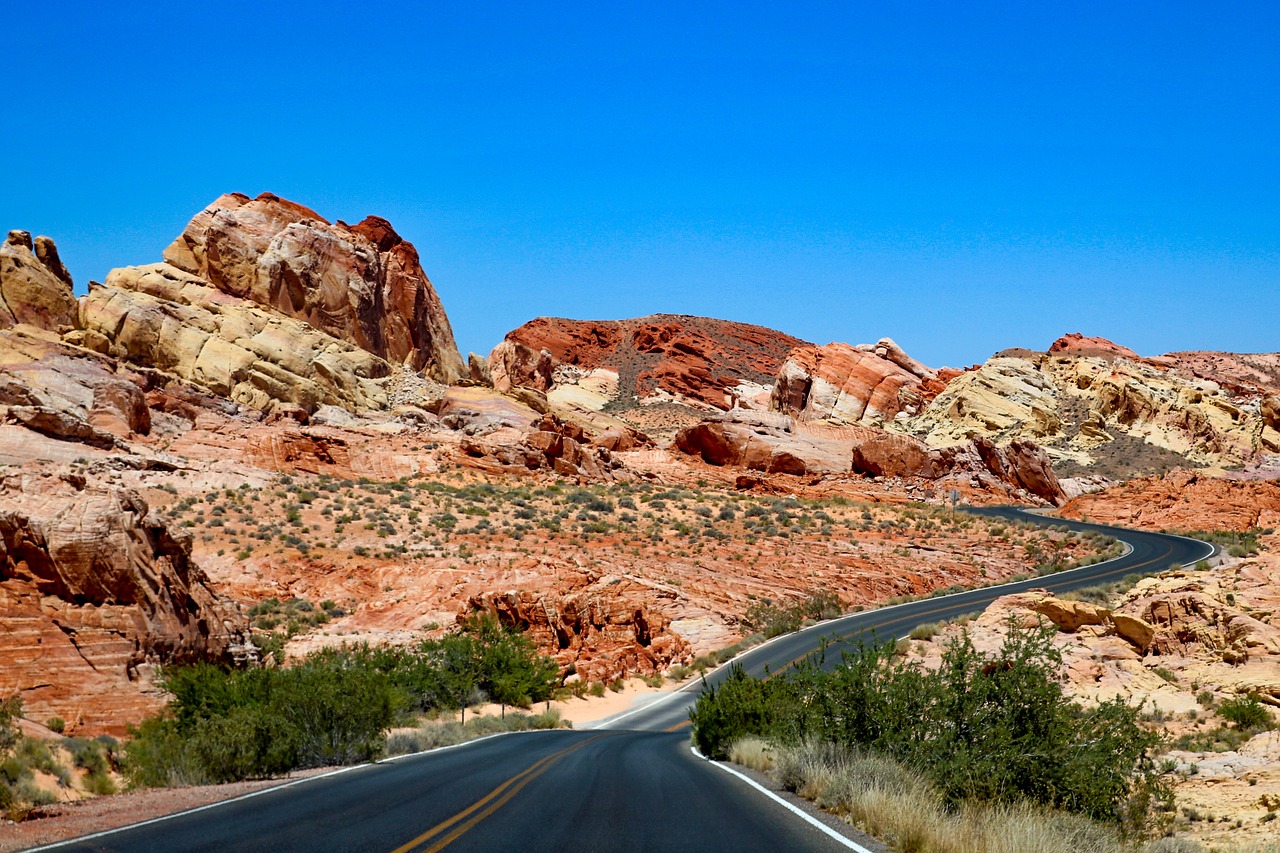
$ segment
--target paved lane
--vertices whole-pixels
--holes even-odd
[[[832,839],[736,779],[690,754],[687,735],[688,710],[702,686],[699,681],[649,707],[613,718],[596,730],[541,732],[494,737],[457,748],[361,767],[59,847],[79,851],[394,851],[398,853],[449,850],[603,850],[764,850],[819,851],[842,849]],[[760,676],[783,668],[813,652],[825,638],[833,642],[824,665],[835,666],[842,644],[903,636],[914,626],[979,610],[997,596],[1036,587],[1064,591],[1119,579],[1132,572],[1160,570],[1211,556],[1213,547],[1193,540],[1022,515],[1013,508],[972,510],[985,515],[1106,532],[1130,544],[1132,551],[1117,560],[1054,575],[854,614],[770,642],[738,658],[747,671]],[[708,683],[718,683],[726,669],[708,674]]]

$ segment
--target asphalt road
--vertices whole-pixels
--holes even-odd
[[[494,737],[459,747],[355,768],[195,811],[58,846],[75,851],[358,851],[517,850],[523,851],[750,850],[826,851],[846,848],[737,779],[691,754],[687,734],[688,711],[702,685],[700,681],[647,707],[606,721],[597,730],[540,732]],[[824,665],[838,664],[840,644],[902,636],[915,626],[978,610],[999,595],[1038,586],[1061,591],[1118,579],[1132,572],[1161,570],[1173,563],[1190,563],[1211,555],[1212,547],[1191,540],[1101,527],[1133,547],[1124,558],[1070,572],[855,614],[776,639],[741,656],[738,661],[753,675],[776,671],[812,653],[825,638],[833,642]],[[1013,509],[981,509],[980,514],[1019,517]],[[727,673],[724,669],[708,674],[707,681],[715,684]],[[1066,522],[1070,528],[1097,530],[1097,526]]]
[[[782,636],[749,651],[735,659],[750,675],[763,676],[788,666],[812,654],[825,640],[828,644],[822,665],[829,669],[841,663],[841,649],[851,649],[862,643],[884,642],[904,636],[918,625],[947,620],[984,609],[990,602],[1003,595],[1038,588],[1061,592],[1117,581],[1130,574],[1162,571],[1175,564],[1191,564],[1214,555],[1214,547],[1199,540],[1045,517],[1013,507],[966,508],[974,514],[1049,525],[1063,525],[1075,531],[1099,531],[1127,543],[1132,549],[1119,558],[1066,572],[865,611],[815,625],[802,631]],[[637,712],[605,721],[604,726],[653,731],[672,731],[688,724],[688,712],[702,688],[701,681],[686,686],[671,698]],[[705,681],[714,686],[728,675],[728,666],[709,673]]]

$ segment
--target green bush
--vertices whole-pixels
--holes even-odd
[[[231,670],[208,664],[167,668],[162,682],[173,697],[164,715],[143,722],[125,748],[122,767],[132,786],[214,783],[273,776],[297,768],[353,763],[378,757],[385,748],[385,731],[408,711],[455,709],[486,695],[506,704],[525,705],[548,698],[559,674],[555,662],[539,655],[528,638],[499,624],[494,618],[477,616],[467,621],[460,632],[407,649],[361,645],[318,651],[298,665],[284,668]],[[281,605],[265,602],[264,612],[273,612]],[[307,612],[294,599],[292,609]]]
[[[766,682],[751,678],[736,666],[724,683],[702,693],[690,715],[695,743],[704,754],[722,759],[733,740],[746,735],[766,736],[782,743],[825,742],[881,753],[928,775],[948,802],[1026,800],[1121,823],[1136,831],[1168,796],[1151,759],[1157,738],[1139,726],[1138,710],[1116,699],[1087,710],[1068,700],[1057,678],[1062,655],[1051,643],[1052,630],[1020,630],[1011,624],[1003,647],[991,657],[977,652],[966,634],[947,644],[936,671],[894,657],[892,644],[861,648],[828,673],[811,661]]]
[[[791,603],[776,604],[768,600],[755,602],[750,605],[742,621],[747,628],[768,638],[799,630],[807,619],[817,620],[833,618],[842,612],[838,598],[835,593],[828,591],[818,591]]]
[[[1273,728],[1274,723],[1270,713],[1254,693],[1241,697],[1235,697],[1223,701],[1216,710],[1225,719],[1232,723],[1240,730],[1261,730]]]

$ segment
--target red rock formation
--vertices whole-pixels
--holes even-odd
[[[333,225],[310,209],[266,193],[252,200],[240,193],[224,195],[191,220],[181,236],[165,250],[164,261],[186,272],[206,279],[223,291],[275,309],[384,358],[426,373],[443,382],[454,382],[468,375],[439,298],[422,269],[414,246],[399,236],[386,220],[371,216],[351,227],[340,221]]]
[[[237,607],[215,596],[205,584],[204,574],[190,559],[191,543],[149,513],[147,505],[135,494],[123,489],[87,485],[83,477],[69,472],[58,476],[15,473],[0,477],[0,681],[0,694],[20,693],[28,714],[37,720],[59,715],[79,731],[117,733],[163,704],[147,674],[156,664],[226,659],[252,650],[243,645],[247,626]]]
[[[736,411],[715,417],[679,432],[673,447],[715,466],[737,466],[757,471],[798,475],[853,473],[882,478],[933,481],[946,477],[969,477],[980,489],[1014,499],[1023,492],[1057,505],[1065,498],[1045,453],[1031,442],[1019,440],[1000,448],[981,438],[968,445],[932,448],[912,437],[863,427],[843,433],[827,434],[778,413]]]
[[[731,389],[743,382],[769,385],[789,351],[806,343],[777,331],[742,323],[689,316],[655,315],[648,317],[617,321],[578,321],[555,318],[538,318],[509,333],[489,359],[496,387],[503,388],[498,374],[507,375],[509,383],[542,389],[550,384],[550,372],[537,355],[545,350],[551,357],[550,370],[560,363],[590,370],[605,368],[619,373],[619,397],[642,399],[661,392],[705,406],[726,410],[734,404]]]
[[[806,346],[792,351],[778,373],[770,408],[806,420],[822,420],[847,424],[874,423],[892,420],[900,413],[915,414],[945,387],[935,372],[911,358],[892,340],[885,338],[875,345],[854,346],[836,342],[822,347]]]
[[[1102,337],[1086,337],[1077,332],[1067,334],[1054,341],[1048,350],[1049,354],[1071,354],[1069,355],[1122,357],[1137,361],[1143,360],[1138,354],[1129,348],[1116,344]]]
[[[458,444],[467,465],[493,473],[519,473],[531,470],[549,470],[564,476],[586,481],[614,480],[622,467],[611,454],[653,445],[643,433],[629,429],[614,429],[595,436],[579,425],[563,421],[553,414],[545,414],[534,426],[531,432],[514,436],[500,433],[485,437],[464,439]]]
[[[674,599],[675,593],[620,576],[577,577],[584,585],[567,591],[545,590],[513,590],[503,593],[486,593],[470,598],[468,610],[492,613],[504,624],[526,629],[537,646],[552,653],[563,667],[572,666],[581,680],[608,682],[632,674],[653,675],[692,658],[690,645],[678,635],[669,632],[670,621],[654,607],[664,599]]]
[[[22,323],[53,331],[61,331],[73,327],[76,321],[77,305],[72,293],[72,279],[60,260],[56,247],[50,238],[41,236],[33,242],[27,231],[10,231],[4,243],[0,245],[0,329]]]
[[[1253,527],[1272,527],[1280,524],[1280,481],[1251,481],[1205,476],[1191,470],[1177,470],[1161,476],[1139,478],[1099,491],[1074,498],[1062,507],[1061,512],[1066,517],[1083,518],[1100,523],[1151,529],[1212,530],[1246,530]]]
[[[987,468],[1003,481],[1023,489],[1051,503],[1058,504],[1065,500],[1065,496],[1048,457],[1040,447],[1027,439],[1015,439],[1003,447],[998,447],[988,439],[978,436],[972,441]]]

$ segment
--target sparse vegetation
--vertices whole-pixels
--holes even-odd
[[[725,682],[701,695],[691,715],[695,743],[704,754],[722,759],[737,738],[756,735],[784,746],[817,743],[891,759],[930,781],[938,801],[949,808],[965,808],[974,803],[1001,803],[1007,808],[1046,807],[1061,809],[1115,824],[1131,836],[1144,833],[1165,813],[1172,797],[1152,758],[1158,738],[1140,726],[1138,710],[1116,699],[1086,711],[1067,698],[1055,674],[1062,661],[1048,630],[1022,630],[1011,624],[1003,647],[991,657],[976,652],[965,633],[947,645],[940,668],[927,671],[920,663],[895,659],[891,645],[861,649],[830,673],[811,663],[766,681],[750,678],[737,666]]]
[[[124,772],[132,785],[143,786],[221,782],[275,775],[292,769],[369,760],[383,753],[386,729],[412,712],[455,708],[486,699],[520,706],[549,697],[558,669],[552,661],[537,655],[528,639],[499,626],[493,618],[475,617],[460,632],[407,649],[361,645],[320,651],[291,667],[229,670],[206,664],[166,669],[162,683],[174,695],[166,714],[149,719],[136,729],[125,749]]]

